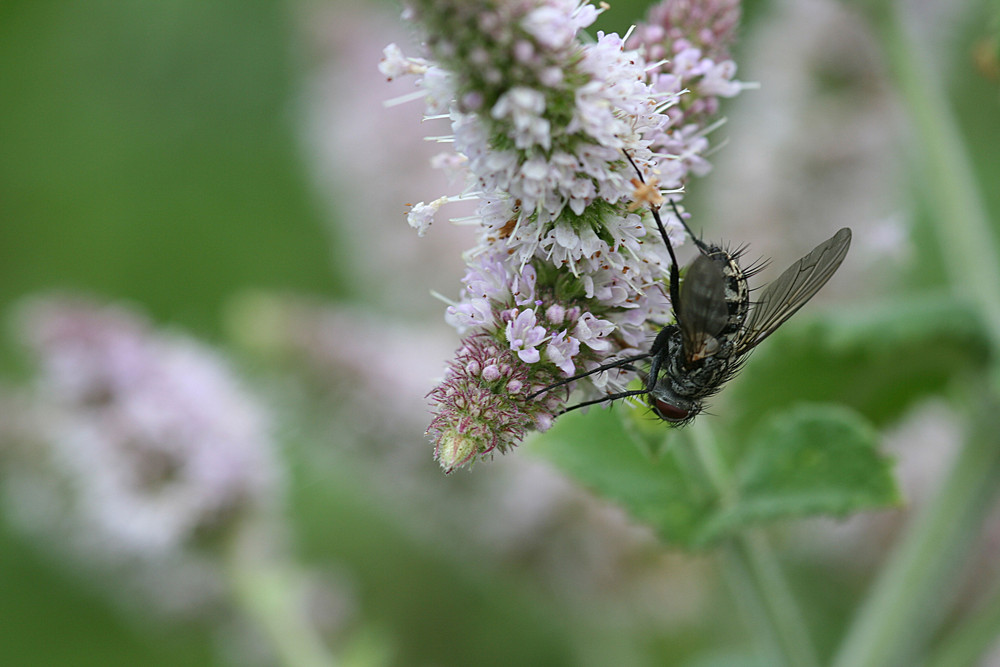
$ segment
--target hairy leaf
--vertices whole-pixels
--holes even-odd
[[[561,417],[554,428],[532,440],[528,448],[546,458],[579,483],[626,510],[637,521],[651,525],[669,543],[684,548],[700,548],[747,527],[769,521],[817,515],[843,516],[856,511],[888,506],[898,502],[898,492],[891,474],[891,462],[877,452],[878,436],[860,415],[846,408],[834,406],[798,406],[767,421],[740,446],[732,468],[721,482],[704,469],[696,440],[658,423],[665,446],[654,451],[650,445],[650,424],[628,425],[636,417],[620,405],[612,410],[593,410],[587,415],[574,414]]]

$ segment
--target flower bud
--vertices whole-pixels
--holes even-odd
[[[435,453],[435,457],[439,462],[446,474],[470,462],[478,451],[475,440],[455,430],[450,430],[439,437]]]

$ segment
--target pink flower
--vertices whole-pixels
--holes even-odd
[[[478,243],[465,254],[469,266],[460,302],[449,306],[446,319],[467,336],[443,383],[430,394],[435,412],[431,430],[441,464],[449,471],[493,450],[506,451],[530,428],[549,425],[571,389],[593,399],[628,382],[617,374],[585,378],[559,391],[526,402],[523,391],[536,390],[622,354],[635,354],[672,316],[663,282],[668,268],[664,245],[645,204],[635,209],[636,178],[676,192],[690,176],[707,170],[705,131],[717,106],[716,96],[738,93],[735,69],[720,43],[730,38],[739,5],[725,0],[668,1],[650,14],[658,23],[639,27],[627,46],[619,35],[599,33],[595,42],[576,38],[600,13],[590,3],[577,0],[501,0],[485,3],[456,0],[412,0],[410,16],[426,31],[427,59],[409,59],[389,50],[383,68],[393,74],[411,67],[425,93],[427,115],[448,114],[455,150],[468,170],[463,198],[478,199]],[[466,363],[485,354],[486,341],[507,346],[490,364]],[[425,205],[417,205],[411,225],[427,230]],[[667,231],[674,242],[681,242],[680,225],[666,214]],[[512,384],[506,368],[518,375]]]
[[[160,612],[190,614],[226,594],[217,548],[249,522],[266,521],[281,500],[282,474],[273,443],[269,413],[248,392],[232,368],[216,351],[181,334],[156,330],[144,317],[126,309],[79,299],[52,297],[32,301],[23,308],[18,334],[34,354],[38,369],[31,385],[10,401],[0,403],[2,423],[17,426],[3,444],[7,449],[2,474],[8,512],[20,528],[91,576],[116,583],[114,593],[123,592]]]
[[[535,311],[531,309],[523,310],[513,319],[506,324],[506,336],[512,350],[516,352],[519,358],[526,363],[537,363],[540,358],[540,353],[535,348],[547,338],[547,332],[544,327],[536,325]]]

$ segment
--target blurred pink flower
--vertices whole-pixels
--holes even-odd
[[[8,458],[3,481],[12,513],[26,529],[54,543],[76,560],[112,570],[126,563],[150,571],[158,581],[132,581],[131,586],[151,585],[162,603],[171,597],[199,599],[211,588],[211,566],[198,551],[212,536],[221,537],[234,522],[278,505],[282,484],[266,411],[248,394],[231,368],[216,352],[186,336],[156,331],[146,319],[128,310],[76,298],[51,297],[32,300],[21,309],[18,332],[37,360],[37,372],[30,388],[3,404],[3,419],[15,421],[14,442],[4,442]]]

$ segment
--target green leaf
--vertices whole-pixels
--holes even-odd
[[[626,434],[645,456],[652,461],[659,461],[664,455],[674,439],[665,433],[665,425],[661,420],[654,418],[647,407],[642,405],[623,406],[625,413],[620,421]]]
[[[891,474],[891,461],[877,453],[878,436],[872,427],[861,417],[849,409],[833,406],[799,406],[770,420],[737,449],[732,473],[725,480],[712,482],[699,461],[701,453],[692,448],[706,445],[654,421],[665,445],[651,458],[646,425],[627,425],[635,416],[628,410],[593,410],[589,415],[573,414],[560,418],[552,430],[533,439],[526,447],[547,459],[594,493],[622,506],[635,520],[651,525],[669,544],[695,550],[754,524],[781,519],[818,515],[842,516],[852,512],[895,504],[900,497]]]
[[[694,532],[711,512],[714,495],[710,487],[695,474],[689,474],[683,461],[678,455],[676,432],[660,424],[660,440],[670,443],[657,457],[650,459],[648,443],[636,438],[637,428],[624,426],[625,411],[617,406],[610,410],[591,410],[588,414],[572,413],[560,417],[553,428],[525,443],[527,449],[544,457],[581,484],[597,494],[622,506],[633,518],[656,528],[666,541],[681,545],[692,545],[698,540]]]
[[[825,405],[799,405],[770,419],[752,435],[738,464],[735,483],[735,501],[719,510],[703,527],[703,539],[711,539],[753,524],[771,520],[815,515],[844,516],[859,511],[898,504],[900,497],[892,472],[892,460],[877,452],[878,434],[859,415],[844,407]]]
[[[801,401],[841,403],[857,410],[879,427],[893,421],[918,399],[943,391],[955,377],[985,368],[989,347],[983,328],[971,309],[948,294],[924,295],[907,300],[895,300],[847,313],[831,313],[818,319],[798,321],[774,335],[754,352],[742,373],[723,394],[725,409],[718,412],[726,415],[737,432],[745,432],[775,409],[783,409]]]

